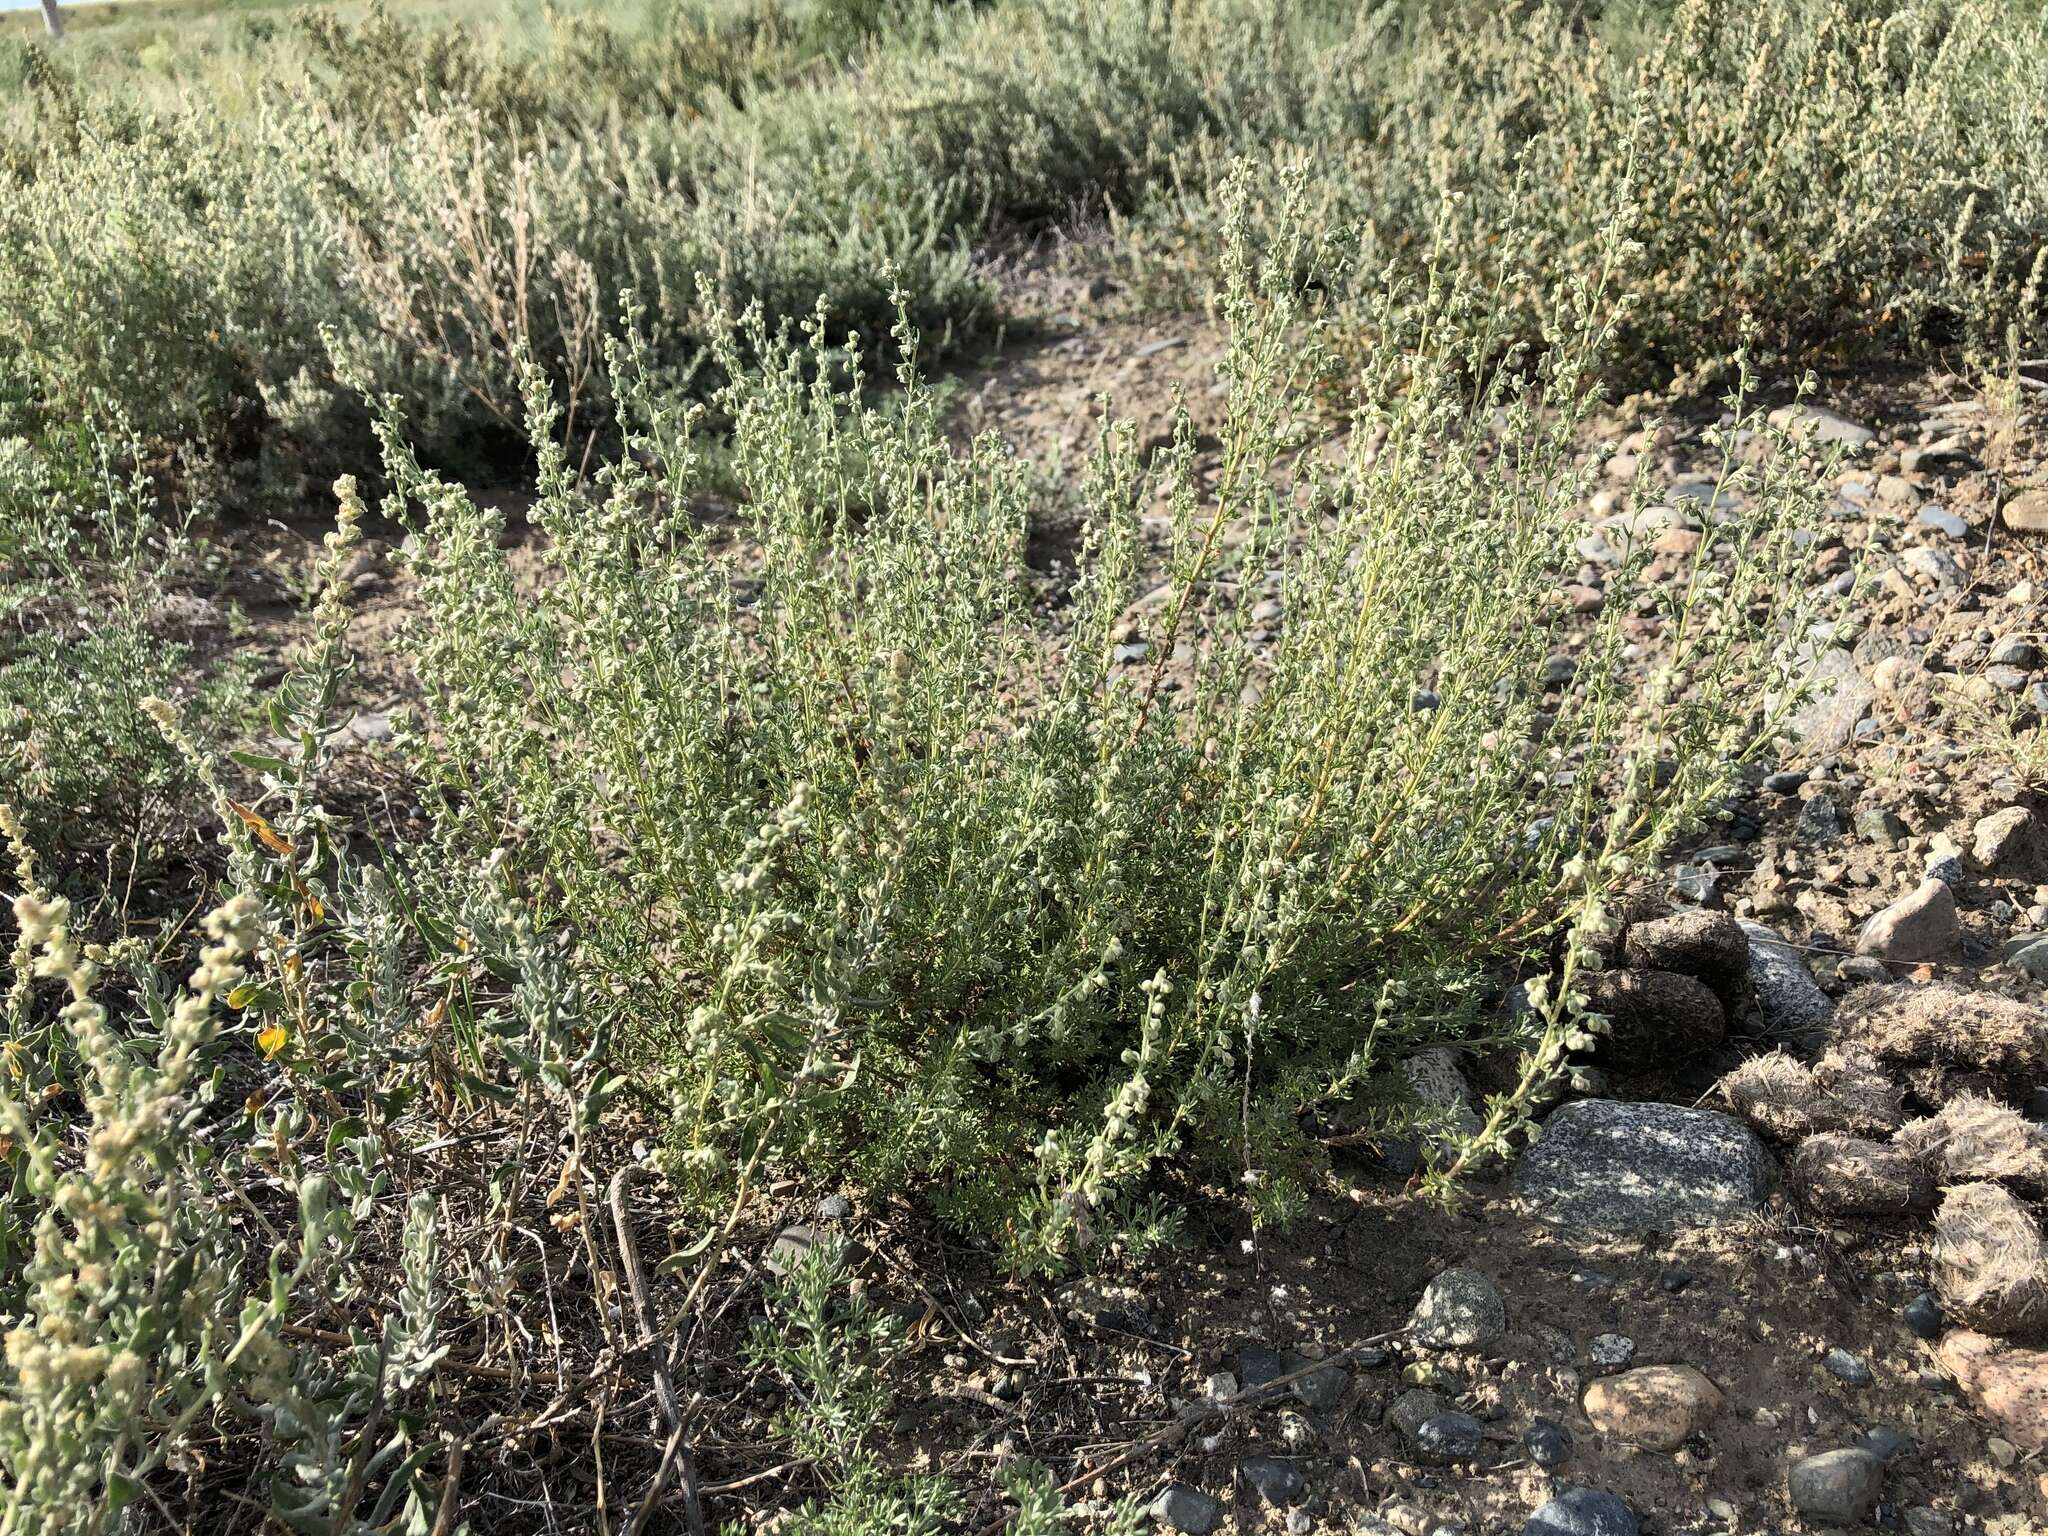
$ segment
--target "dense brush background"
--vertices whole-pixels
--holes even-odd
[[[803,1528],[864,1536],[1070,1520],[1044,1470],[913,1466],[890,1445],[887,1371],[902,1334],[830,1242],[742,1275],[725,1261],[790,1190],[870,1189],[1016,1275],[1112,1266],[1175,1239],[1186,1189],[1228,1190],[1262,1231],[1297,1217],[1325,1152],[1304,1118],[1331,1105],[1412,1114],[1398,1066],[1426,1045],[1477,1040],[1520,1063],[1465,1137],[1431,1143],[1430,1190],[1508,1151],[1598,1020],[1577,990],[1634,872],[1710,812],[1800,698],[1819,601],[1798,579],[1822,473],[1756,410],[1755,379],[1917,354],[1994,372],[2048,339],[2048,12],[2035,0],[1360,5],[1322,0],[670,0],[577,7],[160,1],[0,19],[0,794],[17,872],[0,1100],[0,1532],[279,1528],[330,1533],[607,1528],[788,1508]],[[1220,426],[1112,424],[1064,481],[948,417],[942,375],[1033,323],[1011,300],[1019,272],[1046,268],[1227,329]],[[1636,387],[1729,394],[1724,473],[1750,500],[1676,562],[1652,675],[1615,614],[1590,624],[1561,672],[1553,591],[1578,564],[1585,413]],[[401,642],[415,707],[351,740],[351,604],[367,535],[391,549],[417,602]],[[305,612],[289,669],[240,654],[235,541],[313,515],[336,527],[291,594]],[[555,1453],[595,1467],[594,1505],[554,1509]],[[1053,507],[1080,530],[1050,575],[1031,540]],[[698,1477],[708,1402],[722,1405],[721,1470]],[[1145,565],[1140,511],[1165,529],[1159,567]],[[1288,616],[1277,642],[1249,618],[1263,598]]]

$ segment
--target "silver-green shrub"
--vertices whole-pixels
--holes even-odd
[[[2033,167],[2048,157],[2048,12],[1995,0],[1811,0],[1771,7],[1679,0],[1666,20],[1607,30],[1573,6],[1487,7],[1483,24],[1456,27],[1386,9],[1365,12],[1324,54],[1299,127],[1263,122],[1249,138],[1198,140],[1178,161],[1171,194],[1131,211],[1121,263],[1136,283],[1170,292],[1183,262],[1196,280],[1214,258],[1215,200],[1229,156],[1253,151],[1304,170],[1318,194],[1318,220],[1365,229],[1376,265],[1447,265],[1490,287],[1518,335],[1534,339],[1559,293],[1597,257],[1599,228],[1623,205],[1636,205],[1635,247],[1615,273],[1614,291],[1631,297],[1618,360],[1632,376],[1660,382],[1675,371],[1726,369],[1738,349],[1795,368],[1903,345],[1961,343],[2002,356],[2014,333],[2030,342],[2048,334],[2048,202]],[[1369,287],[1358,303],[1361,325],[1374,302]]]
[[[505,869],[577,937],[591,1006],[667,1098],[672,1170],[722,1198],[777,1163],[942,1188],[959,1218],[1010,1233],[1019,1261],[1038,1262],[1089,1239],[1096,1209],[1171,1154],[1223,1164],[1278,1213],[1306,1156],[1296,1117],[1429,1042],[1471,1033],[1489,967],[1546,952],[1560,926],[1600,927],[1606,893],[1721,792],[1768,727],[1758,712],[1797,590],[1793,536],[1815,493],[1793,473],[1753,474],[1753,512],[1704,541],[1697,565],[1664,587],[1669,648],[1642,700],[1624,691],[1620,616],[1603,617],[1576,658],[1577,685],[1546,694],[1538,679],[1560,638],[1552,591],[1578,563],[1573,436],[1592,358],[1614,337],[1589,291],[1556,315],[1542,362],[1494,350],[1477,297],[1450,280],[1425,295],[1390,290],[1375,321],[1408,344],[1379,352],[1357,384],[1344,455],[1307,452],[1330,338],[1294,281],[1325,259],[1303,235],[1258,266],[1236,245],[1219,301],[1232,326],[1219,468],[1204,477],[1186,419],[1148,464],[1129,425],[1106,428],[1083,479],[1089,526],[1072,584],[1037,589],[1023,554],[1039,491],[998,438],[952,444],[902,323],[897,395],[866,401],[858,343],[832,344],[824,318],[779,338],[753,312],[715,337],[739,506],[700,517],[698,414],[639,387],[631,349],[614,350],[615,386],[634,414],[626,454],[578,483],[538,372],[528,374],[547,568],[537,588],[513,577],[496,514],[415,464],[394,421],[384,424],[393,516],[418,506],[416,569],[425,616],[414,642],[433,730],[426,760],[454,846],[505,850]],[[1164,585],[1137,602],[1148,507],[1165,517]],[[1545,1016],[1532,1085],[1575,1029],[1567,984]],[[1250,611],[1269,594],[1285,613],[1277,639],[1255,632]],[[1502,1107],[1488,1136],[1513,1128],[1521,1102]]]
[[[451,1416],[442,1377],[452,1325],[502,1317],[517,1303],[520,1270],[491,1235],[516,1216],[539,1170],[487,1190],[449,1184],[437,1159],[418,1155],[452,1113],[548,1128],[565,1139],[572,1172],[616,1082],[602,1073],[603,1036],[588,1034],[557,937],[539,934],[494,870],[435,865],[430,849],[391,870],[358,856],[318,796],[339,685],[349,668],[345,571],[363,508],[344,482],[309,645],[270,708],[278,751],[235,755],[256,786],[236,800],[166,700],[146,704],[166,741],[217,799],[233,892],[201,922],[206,942],[184,983],[166,972],[190,946],[186,934],[139,925],[107,946],[90,944],[73,904],[43,884],[20,816],[0,804],[0,829],[14,854],[12,971],[0,1025],[0,1528],[30,1536],[129,1529],[140,1513],[241,1498],[291,1530],[330,1535],[427,1530],[458,1484],[460,1416]]]
[[[191,641],[188,614],[225,625],[226,611],[180,588],[205,577],[203,552],[192,531],[192,509],[169,505],[138,466],[135,441],[81,427],[66,433],[0,435],[0,769],[54,878],[69,890],[83,879],[116,901],[148,884],[163,865],[201,853],[190,828],[203,804],[189,763],[166,743],[143,707],[153,693],[174,698],[202,738],[217,743],[240,734],[250,699],[246,664],[231,656],[204,655]]]
[[[167,94],[24,54],[25,98],[0,153],[0,362],[34,379],[53,415],[98,404],[191,456],[256,464],[253,479],[286,483],[361,444],[362,413],[336,384],[323,334],[383,393],[400,394],[423,456],[466,475],[517,451],[518,355],[547,368],[578,436],[612,424],[600,351],[631,288],[651,358],[671,377],[713,387],[699,279],[727,305],[800,318],[822,292],[843,321],[878,339],[891,323],[881,266],[896,267],[932,353],[990,334],[1001,316],[984,259],[1041,233],[1108,219],[1107,261],[1143,296],[1206,299],[1227,169],[1240,156],[1308,175],[1315,223],[1367,234],[1363,272],[1450,270],[1496,293],[1495,311],[1530,345],[1592,259],[1615,208],[1636,205],[1636,245],[1613,287],[1634,297],[1618,349],[1635,375],[1722,370],[1739,349],[1801,367],[1882,346],[1958,343],[1998,352],[2041,339],[2048,310],[2048,211],[2035,169],[2048,155],[2048,23],[2033,0],[1812,0],[1766,8],[1693,0],[1629,27],[1545,4],[1477,8],[1473,25],[1444,24],[1441,9],[1274,6],[1267,0],[1012,0],[990,6],[679,10],[639,31],[586,16],[515,43],[373,17],[251,51],[226,75]],[[1376,290],[1344,287],[1355,346],[1368,346]]]

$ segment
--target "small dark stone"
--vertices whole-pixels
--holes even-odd
[[[1690,1270],[1680,1266],[1674,1266],[1665,1269],[1660,1276],[1659,1283],[1663,1290],[1674,1295],[1683,1292],[1694,1282],[1695,1276]]]
[[[1874,1377],[1867,1364],[1858,1356],[1845,1349],[1836,1347],[1830,1349],[1824,1359],[1823,1364],[1830,1373],[1849,1385],[1861,1387],[1872,1384]]]
[[[1818,794],[1806,800],[1798,819],[1798,834],[1807,842],[1819,845],[1832,844],[1840,840],[1844,830],[1839,810],[1828,796]]]
[[[1149,1509],[1152,1517],[1189,1536],[1207,1536],[1215,1528],[1221,1509],[1220,1502],[1211,1496],[1184,1484],[1176,1483],[1166,1488],[1153,1502]]]
[[[1987,659],[1990,665],[2013,667],[2026,670],[2038,667],[2042,661],[2042,653],[2040,647],[2030,641],[2020,638],[2008,638],[1994,646]]]
[[[1423,1423],[1450,1410],[1445,1400],[1435,1391],[1417,1388],[1402,1392],[1388,1407],[1384,1416],[1387,1423],[1408,1442],[1413,1443]]]
[[[1859,1440],[1859,1446],[1882,1460],[1888,1462],[1902,1455],[1910,1456],[1916,1452],[1917,1446],[1912,1438],[1893,1428],[1880,1425],[1867,1430]]]
[[[1484,1442],[1484,1429],[1476,1419],[1462,1412],[1447,1412],[1432,1416],[1417,1427],[1413,1440],[1413,1447],[1418,1459],[1440,1463],[1469,1461],[1478,1454]]]
[[[1270,1505],[1283,1506],[1298,1498],[1305,1489],[1305,1480],[1293,1462],[1273,1456],[1251,1456],[1241,1461],[1238,1469],[1240,1478]]]
[[[1934,1340],[1940,1336],[1945,1323],[1943,1310],[1937,1298],[1931,1293],[1922,1293],[1907,1303],[1899,1314],[1907,1329],[1917,1337],[1926,1340]]]
[[[1781,771],[1768,775],[1762,782],[1762,787],[1766,792],[1779,795],[1793,795],[1807,782],[1808,774],[1798,771]]]
[[[1573,1443],[1569,1432],[1562,1426],[1550,1420],[1538,1419],[1525,1431],[1523,1445],[1531,1460],[1541,1467],[1549,1469],[1560,1465],[1570,1458],[1573,1451]]]
[[[1247,1390],[1265,1385],[1287,1373],[1284,1358],[1279,1352],[1263,1346],[1253,1345],[1242,1349],[1237,1358],[1237,1375],[1243,1388]]]
[[[1156,1318],[1142,1305],[1133,1303],[1113,1307],[1097,1313],[1094,1320],[1099,1327],[1147,1339],[1159,1339],[1164,1331]]]
[[[1882,807],[1871,807],[1858,811],[1853,825],[1858,836],[1884,847],[1894,847],[1908,836],[1908,830],[1902,819],[1890,810]]]
[[[1421,1163],[1421,1144],[1417,1139],[1406,1137],[1390,1137],[1374,1142],[1371,1148],[1372,1159],[1385,1173],[1404,1178],[1414,1173]]]
[[[1561,1492],[1537,1510],[1524,1526],[1524,1536],[1638,1536],[1639,1528],[1635,1516],[1620,1498],[1602,1490],[1575,1488]]]
[[[1295,1381],[1291,1389],[1296,1399],[1313,1413],[1328,1413],[1340,1403],[1349,1383],[1349,1375],[1342,1367],[1335,1365],[1317,1365],[1304,1357],[1289,1354],[1286,1358],[1286,1374],[1307,1370],[1308,1374]]]
[[[1983,675],[1995,687],[2004,693],[2019,694],[2026,690],[2030,679],[2028,673],[2023,669],[2011,666],[1995,665],[1986,668]]]

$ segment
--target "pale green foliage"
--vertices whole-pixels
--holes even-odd
[[[1177,1240],[1177,1213],[1147,1177],[1164,1162],[1239,1189],[1257,1227],[1297,1216],[1320,1168],[1310,1111],[1350,1098],[1398,1112],[1401,1057],[1442,1040],[1520,1051],[1523,1070],[1465,1142],[1432,1153],[1431,1187],[1513,1147],[1539,1091],[1598,1028],[1578,993],[1617,888],[1718,801],[1791,703],[1807,635],[1799,539],[1825,484],[1757,421],[1743,365],[1718,437],[1744,506],[1644,589],[1663,631],[1646,659],[1611,606],[1573,639],[1574,685],[1544,688],[1584,527],[1580,413],[1614,363],[1716,364],[1748,336],[1782,355],[1845,331],[1879,341],[2038,335],[2043,125],[2038,13],[2012,3],[1806,5],[1764,14],[1699,0],[1634,35],[1531,8],[1490,29],[1252,0],[1078,0],[934,10],[851,3],[625,31],[539,26],[513,50],[373,21],[246,38],[240,87],[162,47],[142,105],[23,53],[35,118],[0,186],[0,363],[27,430],[0,446],[7,617],[0,724],[35,840],[111,842],[83,813],[113,789],[212,796],[229,874],[202,952],[175,930],[95,948],[16,843],[14,971],[0,1049],[3,1526],[112,1530],[142,1501],[248,1497],[308,1533],[426,1532],[462,1492],[462,1449],[606,1423],[579,1395],[674,1345],[773,1176],[829,1177],[916,1194],[1026,1270],[1146,1253]],[[230,690],[157,701],[190,660],[152,627],[186,531],[144,465],[280,484],[374,427],[418,596],[419,728],[401,739],[432,833],[377,859],[323,798],[349,668],[345,572],[368,509],[344,478],[309,638],[254,747],[216,764]],[[1086,521],[1074,569],[1033,570],[1026,538],[1060,494],[994,436],[958,442],[923,368],[996,313],[978,250],[1076,212],[1117,214],[1127,276],[1212,302],[1230,330],[1219,430],[1107,419],[1073,494]],[[897,1330],[828,1241],[773,1293],[750,1360],[788,1394],[773,1430],[820,1480],[799,1530],[939,1536],[971,1507],[957,1483],[897,1472],[889,1436]],[[655,1155],[678,1242],[643,1341],[589,1218],[629,1092],[668,1135]],[[538,571],[504,550],[502,519],[442,473],[514,444],[537,466]],[[1002,1474],[1020,1534],[1066,1520],[1052,1477],[1022,1464]],[[50,430],[84,416],[134,422],[119,451],[65,450]],[[1523,1016],[1491,1011],[1508,968],[1536,972]]]
[[[8,1340],[0,1382],[0,1527],[25,1533],[111,1531],[174,1470],[183,1484],[204,1470],[194,1450],[246,1437],[273,1516],[291,1529],[326,1536],[428,1531],[444,1489],[429,1476],[449,1461],[441,1372],[451,1320],[501,1319],[521,1301],[502,1238],[538,1172],[478,1192],[435,1183],[436,1163],[411,1152],[433,1136],[441,1108],[560,1128],[577,1149],[618,1084],[598,1071],[603,1039],[583,1032],[576,982],[490,869],[443,869],[424,856],[416,879],[347,856],[345,830],[315,798],[339,685],[349,666],[344,576],[363,509],[349,484],[322,562],[311,643],[269,713],[284,755],[236,754],[259,782],[252,807],[234,803],[165,701],[146,709],[220,807],[234,895],[204,921],[209,943],[183,991],[165,980],[137,937],[99,950],[75,929],[70,903],[41,886],[13,811],[0,822],[17,855],[13,972],[0,1043],[0,1130],[9,1177],[0,1197],[0,1309]],[[471,1201],[464,1251],[451,1253],[443,1213]],[[308,1313],[340,1323],[309,1349],[290,1330]],[[418,1027],[431,1008],[446,1037]]]
[[[268,411],[291,412],[287,398],[301,378],[322,364],[318,325],[339,311],[341,275],[315,190],[336,164],[333,149],[270,111],[246,120],[229,134],[195,113],[131,123],[125,131],[83,132],[39,158],[32,176],[7,181],[0,205],[0,349],[10,367],[39,382],[35,404],[59,422],[90,414],[120,418],[145,438],[232,457],[256,451]]]
[[[69,885],[79,866],[92,866],[99,890],[116,897],[178,854],[196,853],[189,831],[195,804],[192,766],[166,744],[142,706],[153,693],[177,698],[205,740],[216,741],[238,734],[249,698],[244,665],[201,660],[177,617],[192,600],[174,584],[204,574],[189,512],[168,504],[133,463],[134,443],[81,428],[42,438],[0,437],[0,777],[11,783],[30,835],[60,883]]]
[[[1635,248],[1615,274],[1615,291],[1630,296],[1617,366],[1657,381],[1674,370],[1727,365],[1738,347],[1802,365],[1822,355],[1840,360],[1884,342],[1962,342],[1997,353],[2012,330],[2039,338],[2048,322],[2048,197],[2032,168],[2048,159],[2048,10],[1999,0],[1945,0],[1923,5],[1824,0],[1760,7],[1719,0],[1680,0],[1669,16],[1614,39],[1575,6],[1487,7],[1483,23],[1464,27],[1391,7],[1366,11],[1322,59],[1299,126],[1262,125],[1255,142],[1198,142],[1176,170],[1176,195],[1135,213],[1123,266],[1142,285],[1166,281],[1192,238],[1195,283],[1213,258],[1214,196],[1227,155],[1252,150],[1306,171],[1319,196],[1318,219],[1366,229],[1370,264],[1442,263],[1495,290],[1495,316],[1532,338],[1564,285],[1596,258],[1599,228],[1623,205],[1636,204]]]
[[[889,1374],[905,1352],[900,1325],[850,1284],[846,1250],[838,1238],[828,1237],[815,1244],[788,1273],[769,1285],[768,1314],[755,1325],[748,1352],[752,1362],[772,1373],[789,1395],[778,1422],[792,1450],[820,1473],[830,1488],[829,1498],[806,1502],[790,1516],[790,1529],[808,1536],[931,1536],[958,1526],[966,1507],[954,1482],[935,1475],[891,1476],[881,1455],[895,1396]],[[1016,1536],[1060,1536],[1073,1528],[1063,1501],[1043,1467],[1017,1460],[999,1469],[998,1479],[1017,1506],[1008,1529]],[[1105,1528],[1106,1536],[1134,1536],[1144,1523],[1140,1507],[1125,1500]]]
[[[467,35],[393,20],[317,21],[240,55],[232,76],[166,99],[30,54],[12,178],[0,182],[0,355],[38,378],[54,411],[111,402],[151,438],[273,484],[354,447],[362,416],[334,381],[321,329],[379,393],[400,393],[422,455],[463,472],[516,442],[519,357],[548,369],[572,432],[609,424],[601,341],[631,288],[652,364],[706,385],[698,279],[736,308],[758,299],[771,321],[806,314],[817,297],[874,341],[889,325],[883,265],[896,267],[932,355],[994,330],[998,298],[980,259],[1023,233],[1110,221],[1105,260],[1143,297],[1206,300],[1227,167],[1241,156],[1307,173],[1318,226],[1364,230],[1363,280],[1339,284],[1347,346],[1372,346],[1378,272],[1444,270],[1494,294],[1490,320],[1531,344],[1595,255],[1616,208],[1637,206],[1636,243],[1614,286],[1637,301],[1616,338],[1630,373],[1720,372],[1739,348],[1796,364],[1898,342],[1996,349],[2045,334],[2048,203],[2034,168],[2048,159],[2048,21],[2036,0],[1805,0],[1771,8],[1692,0],[1628,30],[1558,5],[1476,6],[1469,26],[1439,7],[1278,5],[1269,0],[1007,0],[990,5],[683,6],[640,28],[584,16]]]
[[[750,1348],[751,1357],[783,1379],[790,1397],[781,1414],[785,1434],[798,1455],[831,1467],[850,1467],[867,1455],[869,1444],[889,1407],[892,1393],[885,1374],[903,1347],[901,1324],[860,1294],[842,1299],[838,1293],[847,1276],[844,1249],[838,1239],[829,1236],[817,1242],[769,1292],[770,1317],[756,1324]]]
[[[7,1297],[6,1398],[0,1406],[0,1459],[10,1476],[3,1523],[11,1530],[101,1529],[107,1516],[134,1497],[180,1431],[229,1391],[245,1390],[271,1401],[286,1388],[288,1361],[273,1332],[295,1275],[276,1267],[265,1299],[203,1176],[204,1162],[181,1148],[203,1118],[195,1081],[218,1026],[216,1006],[242,978],[261,907],[237,897],[206,918],[211,944],[181,997],[158,1005],[156,1050],[117,1032],[94,992],[98,970],[69,929],[69,903],[30,887],[13,902],[23,948],[37,951],[32,974],[65,987],[66,1049],[90,1117],[81,1134],[17,1096],[26,1072],[15,1072],[0,1090],[0,1130],[17,1148],[15,1197],[35,1213],[31,1247]],[[318,1212],[310,1193],[303,1215],[310,1238],[318,1235]],[[11,812],[4,828],[29,867]]]
[[[1023,555],[1034,481],[996,438],[949,444],[902,323],[898,396],[864,404],[856,348],[775,340],[754,316],[715,340],[741,504],[730,519],[696,520],[694,415],[645,395],[629,354],[615,358],[619,394],[639,411],[626,456],[576,483],[536,374],[531,381],[547,566],[536,589],[513,578],[494,514],[421,470],[387,424],[387,473],[420,509],[418,661],[436,728],[428,760],[455,846],[508,847],[506,868],[575,931],[618,1046],[664,1068],[672,1164],[709,1194],[768,1162],[953,1183],[956,1215],[1006,1232],[1027,1264],[1098,1241],[1095,1210],[1160,1157],[1186,1151],[1220,1162],[1279,1214],[1303,1156],[1297,1114],[1423,1042],[1463,1031],[1479,973],[1586,909],[1719,793],[1766,723],[1759,714],[1811,488],[1784,468],[1756,480],[1754,514],[1722,532],[1669,595],[1675,644],[1645,700],[1623,694],[1619,619],[1603,620],[1578,660],[1581,686],[1547,702],[1535,682],[1556,642],[1545,597],[1577,562],[1572,438],[1588,360],[1604,342],[1590,297],[1561,313],[1535,384],[1521,388],[1460,289],[1386,295],[1379,324],[1416,328],[1359,379],[1346,455],[1303,453],[1328,336],[1300,307],[1294,277],[1325,259],[1301,237],[1257,271],[1240,245],[1220,299],[1232,327],[1219,475],[1198,483],[1192,429],[1143,466],[1129,426],[1107,428],[1083,480],[1090,523],[1072,590],[1034,605]],[[1165,586],[1137,610],[1141,508],[1156,501],[1171,517]],[[1269,591],[1287,615],[1270,649],[1253,638],[1250,608]],[[1151,648],[1136,666],[1118,663],[1127,612]]]

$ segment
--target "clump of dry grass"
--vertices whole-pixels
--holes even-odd
[[[1984,1332],[2020,1339],[2048,1336],[2048,1249],[2038,1225],[2023,1203],[1995,1183],[1968,1183],[1949,1190],[1935,1219],[1937,1279],[1945,1309],[1953,1316]]]
[[[1867,1050],[1855,1045],[1830,1047],[1817,1064],[1809,1065],[1788,1052],[1778,1051],[1748,1059],[1721,1079],[1715,1090],[1740,1116],[1775,1139],[1793,1141],[1818,1132],[1850,1132],[1862,1135],[1884,1135],[1897,1129],[1904,1120],[1902,1091]]]
[[[1894,1144],[1926,1163],[1944,1184],[1980,1181],[2006,1183],[2036,1194],[2048,1189],[2048,1132],[2010,1107],[1979,1096],[1964,1093],[1944,1104],[1937,1115],[1905,1126],[1894,1138]]]
[[[1988,992],[1973,992],[1948,983],[1919,987],[1867,986],[1854,990],[1843,1001],[1837,1017],[1837,1037],[1863,1045],[1883,1062],[1911,1065],[1938,1063],[2005,1075],[2036,1070],[2048,1054],[2048,1013],[2025,1003]]]

